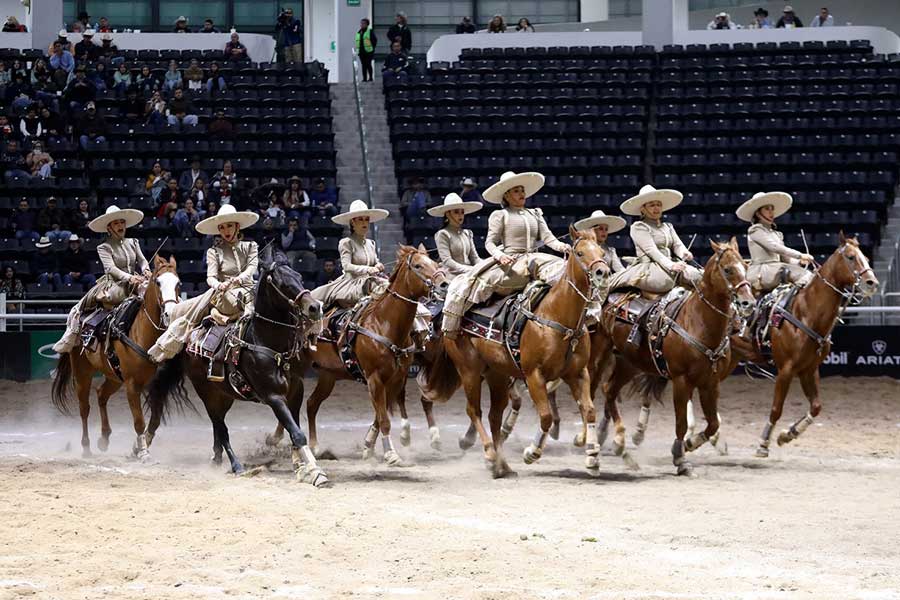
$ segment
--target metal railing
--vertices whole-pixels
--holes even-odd
[[[373,189],[368,157],[368,140],[365,122],[363,105],[360,88],[360,79],[361,63],[358,55],[358,51],[354,48],[352,56],[353,72],[353,83],[357,112],[360,141],[360,148],[362,156],[362,165],[366,191],[366,203],[371,208],[376,208],[374,205],[374,189]],[[381,255],[381,242],[379,234],[379,227],[377,223],[372,225],[372,231],[376,246],[376,251],[379,256]]]
[[[884,282],[886,292],[890,293],[895,292],[900,292],[900,239],[894,245],[890,264],[888,268],[888,276],[887,281]]]

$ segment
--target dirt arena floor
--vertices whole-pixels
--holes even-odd
[[[579,418],[569,393],[562,394],[563,432],[537,465],[523,465],[520,453],[537,428],[532,406],[527,405],[506,450],[518,478],[492,481],[477,448],[464,454],[455,442],[467,424],[461,396],[436,409],[444,440],[442,453],[429,448],[421,406],[411,405],[412,447],[399,449],[408,465],[399,469],[361,460],[362,439],[372,415],[361,385],[342,383],[320,413],[320,440],[338,459],[321,462],[335,485],[322,491],[293,481],[287,449],[271,451],[261,443],[275,422],[267,407],[241,404],[229,415],[233,444],[247,465],[268,465],[256,477],[236,478],[209,464],[212,435],[205,416],[182,416],[162,429],[153,446],[151,465],[127,458],[134,438],[123,394],[110,401],[114,432],[109,452],[81,458],[79,418],[56,415],[49,404],[49,382],[0,383],[0,598],[305,598],[572,599],[739,598],[879,599],[900,597],[900,382],[887,379],[824,379],[824,414],[797,443],[773,450],[770,459],[754,459],[752,450],[768,413],[772,384],[734,377],[723,388],[722,413],[730,454],[723,457],[707,446],[692,457],[696,478],[676,478],[669,451],[674,432],[671,404],[656,407],[645,443],[633,453],[643,468],[635,474],[606,451],[599,478],[583,470],[583,453],[570,445]],[[797,385],[787,404],[784,426],[806,412]],[[623,407],[630,428],[638,413],[632,400]],[[92,407],[92,441],[99,437],[99,414]]]

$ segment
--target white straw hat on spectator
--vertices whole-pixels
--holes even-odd
[[[523,186],[525,190],[525,197],[527,198],[535,194],[543,187],[545,179],[541,173],[533,172],[516,173],[509,171],[503,174],[498,182],[490,186],[482,195],[486,201],[496,204],[501,204],[505,193],[511,189],[519,186]]]
[[[180,22],[187,22],[188,20],[184,15],[180,16],[176,19],[175,24],[176,24]]]
[[[71,234],[68,240],[68,242],[80,242],[81,240],[77,234]]]
[[[649,202],[658,201],[662,202],[662,211],[667,211],[679,205],[683,198],[683,194],[677,190],[667,189],[657,189],[651,185],[645,185],[640,190],[639,194],[628,199],[620,205],[620,209],[623,214],[634,216],[641,216],[640,208]]]
[[[94,29],[88,28],[82,34],[83,37],[93,37],[95,33]]]
[[[101,40],[104,41],[108,40],[112,40],[112,35],[108,32],[104,32],[101,36]]]
[[[601,210],[597,210],[592,213],[590,217],[575,222],[574,227],[577,231],[584,231],[601,224],[606,224],[608,228],[608,233],[614,233],[625,228],[627,222],[622,217],[611,215],[607,215]]]
[[[65,29],[61,29],[58,34],[58,37],[63,38],[67,38],[68,36],[67,32]]]
[[[332,221],[338,224],[348,226],[352,219],[360,217],[369,217],[371,223],[386,219],[389,213],[386,209],[369,208],[364,201],[357,199],[350,204],[349,209],[345,212],[332,217]]]
[[[794,10],[792,6],[790,5],[786,5],[783,10],[784,13],[794,12]]]
[[[716,18],[728,18],[729,15],[728,14],[724,12],[721,12],[716,15]]]
[[[35,247],[40,249],[50,247],[52,244],[47,236],[42,236],[39,241],[35,243]]]
[[[125,220],[125,228],[134,226],[141,222],[144,216],[141,211],[134,209],[121,209],[115,205],[111,205],[106,210],[104,214],[92,220],[88,225],[89,230],[100,233],[105,233],[108,224],[117,220]]]
[[[471,178],[466,177],[468,178],[463,179],[462,183],[460,184],[463,186],[469,186],[473,187],[476,185],[474,180]]]
[[[238,211],[230,204],[224,204],[218,210],[217,214],[200,221],[195,227],[196,231],[205,235],[218,235],[218,226],[223,223],[235,222],[241,230],[253,225],[258,221],[259,215],[255,213],[246,211]]]
[[[739,219],[748,222],[752,222],[753,217],[759,208],[769,205],[774,206],[774,218],[779,217],[787,212],[792,205],[792,195],[782,192],[761,192],[754,194],[752,198],[746,201],[736,210],[736,214]]]
[[[463,209],[465,214],[469,214],[479,211],[483,206],[481,202],[473,201],[463,201],[461,197],[455,193],[449,193],[445,198],[443,204],[427,209],[428,214],[434,217],[442,217],[447,211],[459,209]]]

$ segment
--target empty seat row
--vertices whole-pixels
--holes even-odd
[[[781,168],[793,166],[804,169],[816,169],[837,170],[843,167],[851,167],[861,169],[880,169],[897,167],[898,152],[874,152],[860,151],[858,152],[797,152],[793,153],[771,152],[667,154],[655,154],[653,161],[657,168],[664,169],[682,167],[687,169],[704,168],[708,170],[715,170],[722,167],[761,166],[769,168],[776,164]]]
[[[390,91],[387,95],[387,105],[401,105],[405,104],[424,105],[434,104],[438,105],[450,103],[473,104],[501,102],[551,103],[564,104],[576,101],[645,103],[649,98],[650,92],[648,86],[614,87],[560,86],[551,87],[511,86],[498,86],[481,88],[470,86],[433,91],[426,89],[399,89]]]

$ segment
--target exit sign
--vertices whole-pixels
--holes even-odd
[[[360,4],[361,0],[347,0],[347,6],[360,6]]]

